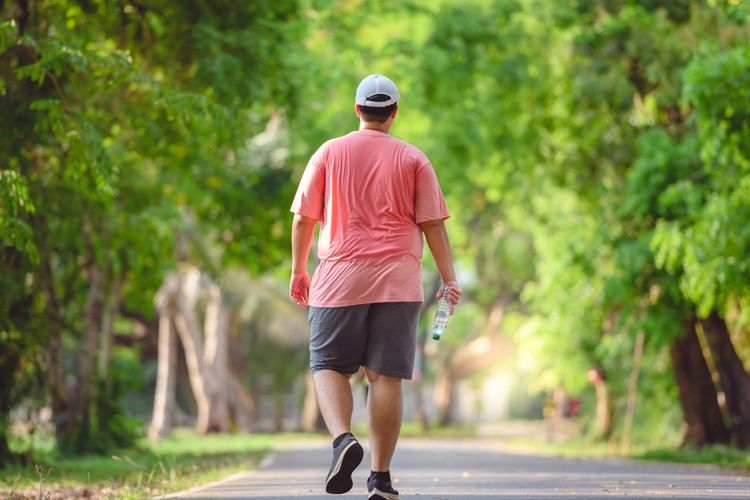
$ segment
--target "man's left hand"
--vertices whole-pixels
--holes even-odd
[[[450,281],[444,282],[443,286],[439,289],[436,295],[436,299],[440,299],[444,294],[447,289],[448,293],[448,298],[451,304],[450,310],[450,314],[453,315],[455,311],[455,306],[460,300],[462,296],[463,292],[456,280],[452,280]]]

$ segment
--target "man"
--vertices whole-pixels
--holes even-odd
[[[310,342],[310,362],[318,404],[333,441],[333,461],[326,480],[327,493],[342,494],[352,489],[352,473],[362,460],[363,448],[351,433],[352,395],[349,379],[363,365],[368,381],[368,426],[372,469],[367,484],[370,499],[398,499],[398,493],[391,484],[390,465],[400,430],[402,408],[401,379],[411,379],[416,345],[416,329],[423,297],[421,267],[424,233],[452,303],[457,304],[462,292],[456,281],[447,233],[443,221],[450,216],[430,161],[415,147],[388,135],[398,110],[399,91],[393,81],[381,75],[369,75],[358,85],[354,107],[360,120],[359,130],[327,142],[313,155],[304,172],[291,209],[295,213],[292,231],[293,268],[290,283],[290,297],[304,308],[309,306]],[[321,225],[318,248],[320,263],[311,282],[306,267],[316,223]]]

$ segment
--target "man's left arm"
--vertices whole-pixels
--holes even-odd
[[[303,307],[308,307],[308,303],[310,284],[310,277],[307,271],[307,263],[314,235],[314,231],[317,220],[300,214],[295,214],[292,225],[292,273],[290,281],[290,298]]]

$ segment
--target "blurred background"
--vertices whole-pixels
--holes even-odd
[[[742,0],[340,0],[258,0],[247,2],[188,0],[3,0],[0,11],[0,467],[129,448],[146,449],[188,427],[198,434],[322,430],[308,374],[306,313],[289,300],[291,200],[307,160],[323,141],[357,129],[353,90],[367,73],[385,73],[397,83],[403,96],[392,134],[421,148],[433,162],[453,215],[448,224],[465,298],[439,344],[428,337],[438,279],[428,252],[424,262],[425,300],[414,379],[405,393],[405,431],[418,435],[447,428],[466,436],[534,437],[547,442],[575,442],[577,447],[601,445],[614,452],[720,444],[730,450],[750,447],[750,4]],[[355,422],[363,426],[365,382],[357,378]]]

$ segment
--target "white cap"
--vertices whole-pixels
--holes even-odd
[[[373,74],[366,77],[362,80],[357,88],[355,102],[357,105],[369,107],[385,107],[398,102],[400,95],[398,89],[393,81],[385,76],[376,74]],[[369,99],[379,94],[384,95],[390,98],[383,101],[374,101]]]

